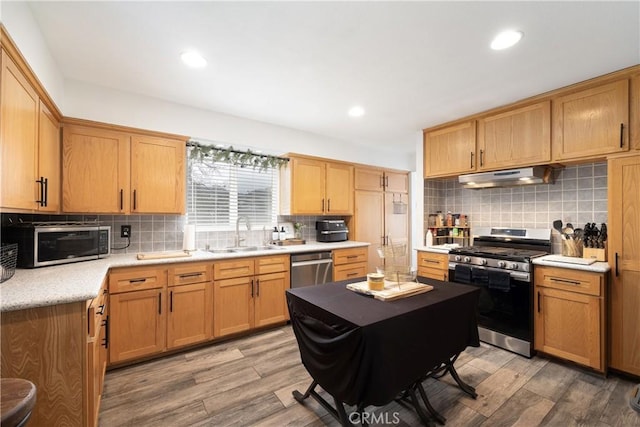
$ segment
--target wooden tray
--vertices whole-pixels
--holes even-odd
[[[370,290],[366,281],[353,283],[347,285],[346,288],[355,292],[370,296],[382,301],[390,301],[423,293],[433,290],[433,286],[414,282],[402,282],[402,283],[387,281],[385,279],[385,289],[378,291]]]

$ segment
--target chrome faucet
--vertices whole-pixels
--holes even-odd
[[[249,231],[251,230],[251,225],[250,220],[248,216],[239,216],[236,221],[236,227],[234,241],[235,239],[235,247],[239,247],[240,246],[240,242],[245,240],[244,238],[240,238],[240,234],[239,225],[241,220],[244,220],[248,232]]]

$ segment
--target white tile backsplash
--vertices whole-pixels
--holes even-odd
[[[607,223],[607,162],[600,162],[582,165],[565,167],[554,171],[555,183],[509,188],[501,188],[474,190],[464,189],[457,183],[457,178],[425,180],[424,228],[427,228],[428,215],[437,211],[469,214],[471,226],[493,226],[551,228],[554,220],[559,219],[565,222],[572,222],[575,227],[583,227],[586,222]],[[560,250],[559,235],[554,239],[554,249]]]

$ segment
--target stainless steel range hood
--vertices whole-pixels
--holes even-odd
[[[459,176],[459,182],[464,188],[477,189],[486,188],[507,187],[536,184],[549,183],[553,183],[553,172],[551,168],[546,166],[537,166],[525,168],[464,175]]]

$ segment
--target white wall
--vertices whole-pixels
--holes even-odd
[[[0,19],[2,23],[33,71],[58,107],[62,108],[64,101],[64,79],[55,61],[49,51],[45,41],[35,20],[32,15],[27,2],[9,1],[0,1],[1,7]]]
[[[414,168],[412,155],[401,155],[392,151],[377,151],[343,141],[319,135],[284,127],[186,106],[136,94],[127,93],[76,81],[66,80],[65,85],[65,103],[62,107],[63,115],[140,128],[179,134],[232,145],[237,148],[250,147],[277,154],[288,152],[293,152],[367,164],[409,170]]]

